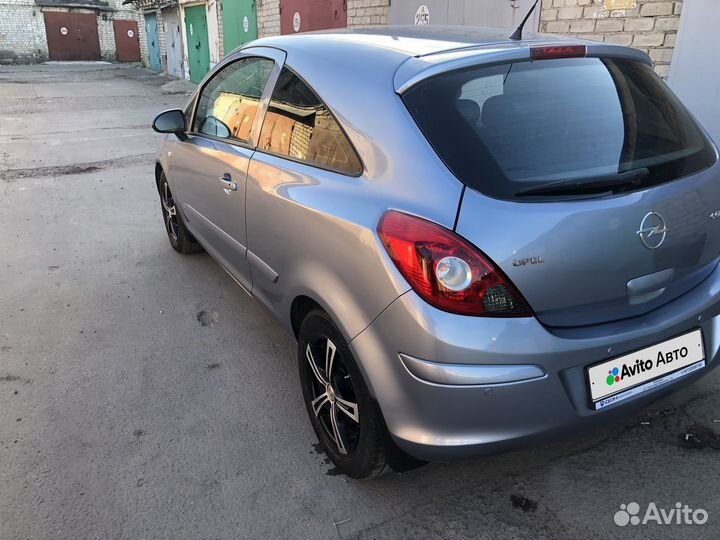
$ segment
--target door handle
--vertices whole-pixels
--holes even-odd
[[[218,178],[223,188],[226,192],[233,191],[237,191],[237,183],[232,180],[230,175],[226,173],[224,176]]]

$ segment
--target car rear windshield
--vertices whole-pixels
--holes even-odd
[[[523,191],[553,182],[595,180],[640,170],[632,189],[654,185],[692,174],[712,165],[716,158],[714,148],[685,108],[649,66],[639,62],[606,58],[574,58],[515,63],[450,72],[425,81],[403,95],[403,100],[421,130],[449,169],[466,185],[492,197],[514,200]]]

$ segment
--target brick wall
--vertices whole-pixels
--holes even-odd
[[[35,4],[34,0],[0,0],[0,63],[27,63],[44,61],[48,59],[48,51],[44,23],[44,19],[39,7]]]
[[[390,0],[347,0],[347,23],[348,27],[372,25],[384,25],[388,24],[388,16]]]
[[[280,34],[280,0],[257,0],[257,7],[258,37],[264,37],[278,35]]]
[[[218,0],[217,5],[216,13],[218,29],[218,58],[220,59],[224,58],[226,52],[224,49],[224,37],[223,16],[222,3]]]
[[[162,10],[158,9],[156,12],[158,28],[158,42],[163,70],[166,71],[167,61],[167,54],[165,42],[165,27],[163,15]],[[147,34],[143,32],[143,33],[147,39]],[[147,41],[146,46],[147,48]]]
[[[97,18],[99,40],[100,44],[101,58],[107,61],[113,61],[116,59],[115,52],[116,52],[114,30],[112,20],[105,12]]]
[[[148,45],[146,29],[145,24],[144,12],[138,10],[135,14],[136,18],[138,22],[140,41],[141,63],[145,66],[149,66],[148,53]]]
[[[542,0],[540,31],[549,33],[577,35],[584,38],[636,47],[648,53],[653,61],[655,70],[661,77],[667,77],[673,53],[683,2],[678,0],[637,0],[635,9],[609,11],[604,8],[604,0]]]

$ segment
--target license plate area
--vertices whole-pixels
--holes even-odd
[[[604,361],[586,368],[586,376],[591,403],[594,409],[600,409],[650,390],[660,385],[684,376],[705,366],[705,358],[702,331],[698,329],[616,358]]]

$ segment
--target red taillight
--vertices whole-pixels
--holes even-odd
[[[453,232],[426,220],[391,210],[383,215],[378,226],[378,234],[392,261],[417,294],[430,304],[445,311],[464,315],[502,317],[522,317],[531,315],[529,308],[507,278],[483,255],[471,244]]]
[[[532,60],[541,60],[563,58],[586,57],[587,49],[585,45],[563,45],[561,46],[553,46],[531,47],[530,51]]]

